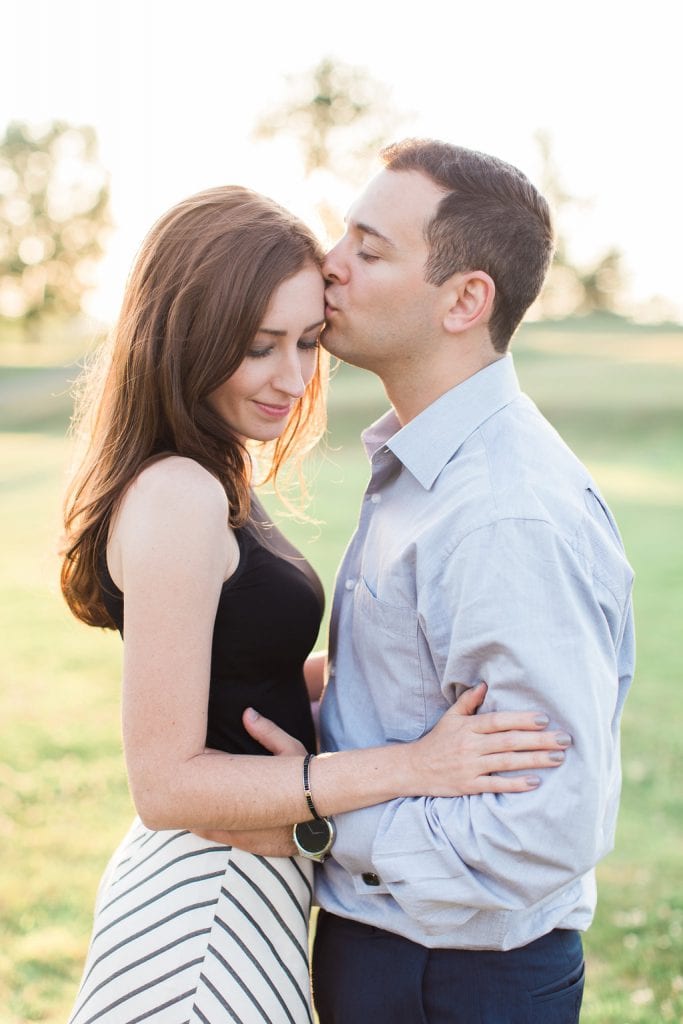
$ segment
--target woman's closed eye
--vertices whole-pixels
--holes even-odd
[[[318,333],[313,337],[305,338],[301,338],[298,343],[298,347],[303,350],[313,350],[319,347],[320,343],[320,334]]]
[[[272,344],[261,348],[252,348],[247,351],[247,356],[251,358],[262,358],[267,356],[274,350],[274,346]]]
[[[317,349],[320,343],[320,333],[313,336],[305,337],[300,338],[296,345],[300,350],[307,351],[311,351]],[[256,346],[248,350],[247,355],[252,358],[264,358],[274,352],[277,346],[271,343],[260,346]]]

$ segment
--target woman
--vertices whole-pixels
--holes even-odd
[[[110,353],[82,416],[90,443],[67,499],[63,590],[73,613],[89,624],[119,629],[124,637],[123,736],[131,792],[139,816],[111,861],[98,893],[93,937],[71,1024],[127,1022],[310,1021],[306,939],[312,875],[310,859],[258,856],[220,841],[223,830],[253,834],[313,818],[302,784],[303,755],[316,747],[310,704],[322,690],[321,657],[315,656],[303,667],[318,632],[323,596],[317,576],[267,518],[251,492],[253,455],[265,463],[265,479],[274,479],[285,458],[305,454],[323,430],[324,361],[318,347],[324,311],[320,248],[308,229],[271,201],[242,188],[226,186],[191,197],[160,219],[146,239],[129,282]],[[464,695],[430,734],[413,744],[331,754],[305,767],[316,810],[328,816],[401,796],[524,791],[534,780],[489,774],[512,768],[550,767],[556,745],[534,713],[471,717],[484,694],[475,692]],[[242,713],[250,704],[300,740],[300,754],[269,758],[244,727]],[[512,753],[520,737],[508,730],[527,730],[526,752]]]

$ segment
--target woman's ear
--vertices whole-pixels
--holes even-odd
[[[448,333],[462,333],[476,326],[486,325],[489,321],[495,296],[495,285],[491,276],[482,271],[474,271],[454,275],[448,295],[448,306],[442,323]]]

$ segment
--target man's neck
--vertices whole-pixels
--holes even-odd
[[[456,364],[435,360],[433,364],[419,368],[413,367],[410,373],[403,369],[380,374],[387,395],[396,413],[402,427],[417,416],[445,393],[493,363],[504,357],[505,354],[488,348],[467,354],[466,358],[459,359]]]

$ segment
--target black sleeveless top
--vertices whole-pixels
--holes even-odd
[[[315,752],[315,734],[303,672],[303,664],[317,638],[322,612],[319,597],[310,581],[298,567],[264,547],[249,528],[235,530],[240,554],[238,567],[221,588],[213,632],[206,746],[228,752],[262,754],[267,751],[244,731],[241,719],[243,710],[250,705],[301,741],[309,752]],[[100,578],[105,606],[123,637],[124,596],[111,579],[103,550],[100,560]]]

